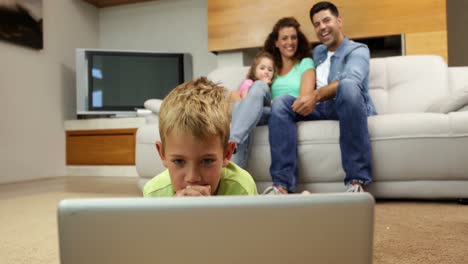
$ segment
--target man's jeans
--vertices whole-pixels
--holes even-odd
[[[245,169],[247,165],[250,143],[251,145],[251,133],[257,125],[264,125],[268,122],[268,118],[270,113],[271,96],[268,85],[261,81],[255,81],[244,99],[235,103],[232,110],[232,116],[230,136],[230,141],[236,142],[237,145],[235,154],[232,157],[232,161],[241,167]]]
[[[296,98],[289,95],[282,95],[275,98],[268,123],[269,127],[269,139],[271,151],[271,164],[270,169],[273,185],[282,187],[291,192],[296,192],[298,175],[297,138],[297,122],[315,120],[339,120],[340,130],[340,136],[339,140],[341,151],[342,165],[346,175],[344,180],[345,184],[357,182],[367,185],[372,182],[371,169],[371,148],[368,130],[367,118],[369,113],[367,109],[365,100],[362,94],[362,87],[356,82],[344,79],[339,84],[336,98],[317,104],[313,112],[307,116],[301,116],[290,108]]]

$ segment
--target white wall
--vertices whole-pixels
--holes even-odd
[[[119,49],[153,50],[163,52],[187,52],[192,54],[193,62],[193,73],[194,77],[202,76],[207,74],[217,66],[217,60],[216,56],[208,50],[207,11],[207,0],[160,0],[101,9],[99,20],[100,35],[99,44],[100,48]]]
[[[98,9],[80,0],[43,0],[43,6],[44,50],[36,50],[14,45],[0,40],[0,183],[12,182],[65,175],[65,143],[64,120],[74,118],[75,108],[75,97],[74,50],[78,47],[85,47],[96,48],[98,44]]]

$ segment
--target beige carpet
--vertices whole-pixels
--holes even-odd
[[[389,264],[422,263],[426,264],[453,263],[468,264],[468,206],[454,203],[419,202],[377,202],[376,209],[374,251],[374,264]],[[139,190],[109,191],[105,184],[93,184],[94,188],[100,192],[77,192],[75,187],[74,191],[54,189],[37,192],[10,192],[10,196],[5,194],[5,188],[0,188],[0,264],[20,263],[37,264],[41,263],[59,264],[56,212],[57,204],[63,198],[98,197],[139,196]]]

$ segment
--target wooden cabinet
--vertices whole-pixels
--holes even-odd
[[[66,159],[67,165],[135,165],[135,154],[136,128],[132,129],[116,129],[94,130],[88,130],[66,131]]]
[[[94,166],[99,165],[126,165],[135,166],[135,160],[136,133],[139,126],[145,125],[145,118],[139,117],[134,118],[104,118],[81,120],[71,120],[65,121],[66,145],[66,165],[90,165]]]

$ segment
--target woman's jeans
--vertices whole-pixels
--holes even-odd
[[[261,81],[255,81],[251,87],[245,98],[233,104],[230,136],[230,141],[236,142],[237,145],[235,154],[232,157],[232,161],[241,167],[245,169],[247,165],[250,143],[251,145],[251,134],[254,128],[258,125],[263,125],[267,124],[270,112],[271,96],[268,85]]]
[[[301,116],[290,108],[296,98],[289,95],[282,95],[275,98],[268,123],[269,129],[269,140],[271,152],[271,164],[270,169],[273,185],[282,187],[291,192],[296,192],[298,175],[297,138],[297,122],[315,120],[339,120],[340,132],[339,142],[341,151],[342,165],[346,175],[344,180],[345,184],[356,182],[366,185],[372,183],[371,168],[371,148],[369,136],[367,119],[369,114],[367,108],[367,104],[357,82],[342,80],[339,85],[336,98],[317,104],[313,112],[307,116]]]

